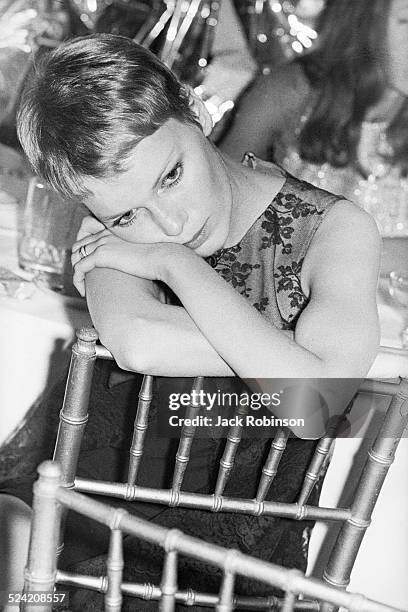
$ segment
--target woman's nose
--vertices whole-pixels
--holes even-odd
[[[178,209],[174,209],[170,211],[164,210],[162,207],[154,206],[150,209],[156,223],[166,236],[170,236],[174,237],[182,234],[187,218],[187,214],[185,211]]]

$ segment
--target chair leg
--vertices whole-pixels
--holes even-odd
[[[60,421],[55,448],[53,460],[59,463],[61,467],[61,485],[68,488],[73,488],[79,455],[84,431],[88,418],[88,408],[92,377],[96,356],[96,342],[98,338],[97,332],[92,328],[83,328],[77,332],[77,341],[73,346],[70,366],[63,405],[60,415]],[[62,553],[65,512],[62,517],[61,541],[57,553]]]
[[[60,471],[58,465],[48,460],[39,466],[39,480],[34,484],[33,516],[28,560],[25,570],[24,593],[32,595],[37,592],[46,595],[52,596],[54,589],[56,579],[57,545],[60,529],[61,507],[56,500],[57,491],[60,485]],[[33,596],[33,601],[23,602],[22,609],[26,612],[47,612],[52,610],[52,597],[49,597],[51,601],[37,602]]]
[[[106,564],[107,570],[107,590],[105,594],[105,612],[120,612],[122,605],[122,596],[121,587],[123,576],[124,561],[123,556],[123,537],[122,532],[118,529],[111,529],[109,551]]]
[[[351,572],[357,555],[367,528],[370,524],[372,513],[386,476],[393,461],[399,441],[408,423],[408,379],[401,379],[398,392],[394,395],[380,431],[369,452],[368,457],[356,489],[357,493],[351,508],[351,516],[343,525],[339,533],[326,567],[323,578],[328,584],[339,588],[346,589],[350,581]],[[320,612],[335,612],[337,608],[329,604],[323,604]]]

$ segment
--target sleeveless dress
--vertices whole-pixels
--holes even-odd
[[[218,251],[206,259],[210,265],[276,327],[283,330],[293,330],[300,314],[309,302],[301,287],[301,273],[303,261],[315,233],[327,213],[340,198],[296,179],[285,172],[285,184],[237,245]],[[102,498],[106,503],[123,506],[130,512],[168,528],[178,528],[191,535],[285,566],[306,570],[308,536],[312,523],[272,517],[260,517],[177,508]],[[97,364],[91,396],[90,417],[86,430],[78,468],[78,476],[108,480],[120,480],[124,474],[140,380],[138,376],[109,389],[110,363]],[[105,573],[104,560],[107,549],[107,529],[69,512],[64,551],[61,561],[65,570],[98,575]],[[318,442],[289,437],[278,472],[266,499],[293,503],[298,496],[307,466]],[[243,438],[238,448],[234,467],[225,491],[226,496],[254,497],[262,466],[270,447],[270,437],[261,439]],[[213,490],[219,461],[225,442],[210,427],[206,435],[194,440],[191,460],[182,486],[183,490],[207,493]],[[169,487],[178,441],[150,433],[147,437],[138,485]],[[125,536],[125,580],[160,584],[163,556],[158,547]],[[190,588],[205,592],[217,592],[221,581],[220,571],[180,556],[178,576],[179,588]],[[193,379],[157,378],[149,419],[154,424],[160,407],[160,398],[168,398],[170,392],[189,392]],[[104,607],[99,593],[78,590],[72,593],[70,610],[99,610]],[[11,493],[29,502],[32,477],[25,475],[1,486],[1,492]],[[205,390],[242,390],[246,388],[242,380],[231,378],[205,379]],[[271,594],[263,585],[237,578],[236,592],[245,595]],[[123,610],[157,610],[157,603],[125,597]],[[14,456],[23,454],[23,444],[28,432],[21,431],[14,440]],[[243,163],[268,171],[268,164],[247,153]],[[317,504],[320,489],[317,485],[308,503]],[[39,420],[48,412],[48,421],[50,406],[40,411]],[[9,455],[13,456],[13,447],[8,448]],[[0,458],[5,456],[6,448],[1,451]],[[194,605],[195,610],[206,610]]]

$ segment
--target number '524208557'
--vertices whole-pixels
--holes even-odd
[[[18,607],[22,604],[38,605],[40,606],[46,603],[53,604],[53,607],[66,606],[68,603],[69,593],[62,591],[52,593],[43,591],[30,591],[26,592],[12,591],[8,592],[4,591],[0,591],[0,609],[5,605]]]

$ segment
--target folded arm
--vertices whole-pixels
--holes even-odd
[[[196,254],[182,246],[172,245],[172,257],[167,258],[163,279],[178,296],[185,308],[162,304],[152,282],[115,271],[95,269],[87,275],[87,295],[92,317],[103,341],[112,352],[122,367],[147,373],[175,376],[196,374],[222,376],[234,373],[244,378],[299,377],[358,377],[366,374],[375,356],[378,345],[378,321],[375,298],[379,255],[379,237],[374,223],[368,215],[347,201],[335,205],[321,225],[305,259],[302,275],[302,285],[310,294],[310,301],[299,318],[293,339],[271,324]],[[140,253],[135,259],[135,267],[140,266]]]
[[[349,202],[340,202],[330,211],[322,223],[306,257],[302,284],[308,286],[310,300],[297,322],[294,339],[290,339],[270,323],[202,260],[192,257],[180,258],[170,269],[166,282],[179,297],[187,311],[201,331],[220,355],[241,378],[303,377],[356,377],[365,376],[377,352],[379,337],[378,317],[376,306],[376,290],[379,260],[379,236],[373,219]]]
[[[86,276],[86,291],[88,305],[93,322],[99,334],[102,343],[110,350],[118,364],[122,369],[165,376],[231,376],[235,374],[228,365],[218,354],[199,330],[184,308],[163,303],[157,286],[154,282],[107,268],[95,268]]]

